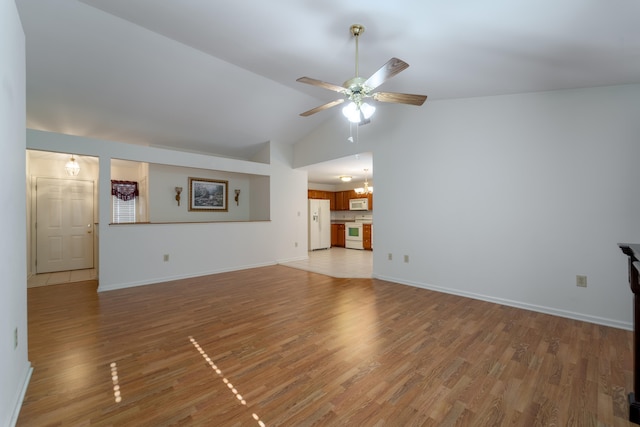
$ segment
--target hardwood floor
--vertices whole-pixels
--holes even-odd
[[[626,393],[632,385],[632,336],[630,332],[376,280],[334,278],[278,265],[96,294],[95,281],[28,289],[29,329],[29,354],[34,370],[17,426],[73,425],[126,426],[202,425],[207,426],[552,426],[628,426]]]

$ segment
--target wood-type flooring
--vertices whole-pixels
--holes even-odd
[[[29,357],[34,369],[17,426],[453,426],[629,426],[627,393],[632,385],[632,332],[372,279],[344,279],[278,266],[266,267],[99,293],[94,281],[28,289]]]

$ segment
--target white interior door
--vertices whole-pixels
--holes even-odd
[[[46,178],[37,178],[36,185],[36,269],[37,273],[73,270],[93,268],[93,182],[89,181]]]

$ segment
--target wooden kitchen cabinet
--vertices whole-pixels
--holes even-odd
[[[345,239],[345,224],[338,224],[338,242],[337,246],[340,247],[345,247],[346,244]]]
[[[350,204],[349,202],[351,198],[352,199],[360,198],[354,190],[349,190],[344,192],[343,196],[345,200],[345,210],[349,210]]]
[[[357,194],[354,190],[350,190],[334,192],[318,190],[308,190],[308,199],[326,199],[330,201],[330,210],[344,211],[350,209],[349,199],[368,198],[369,210],[372,210],[373,206],[373,199],[371,194],[366,196]]]
[[[335,201],[336,201],[334,192],[318,190],[314,190],[308,189],[308,199],[321,199],[330,201],[330,210],[335,210]]]
[[[345,247],[345,224],[331,224],[331,246],[340,247]]]
[[[345,191],[335,192],[336,202],[336,210],[349,210],[350,207],[349,200],[354,198],[358,198],[356,193],[352,190]]]
[[[348,209],[348,205],[345,207],[343,195],[344,191],[334,192],[335,204],[335,210],[346,210]]]
[[[327,192],[319,190],[313,190],[309,189],[308,192],[308,199],[323,199],[327,198],[326,195]]]
[[[363,224],[363,248],[366,250],[372,250],[372,224]]]

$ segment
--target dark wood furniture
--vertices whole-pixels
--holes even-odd
[[[628,256],[628,268],[630,288],[634,295],[634,323],[633,346],[634,354],[633,359],[634,363],[633,370],[633,390],[628,394],[629,406],[629,421],[640,425],[640,401],[635,399],[640,391],[640,348],[639,350],[640,340],[640,302],[638,296],[640,292],[639,274],[640,270],[640,244],[633,244],[619,243],[618,245],[624,254]]]

